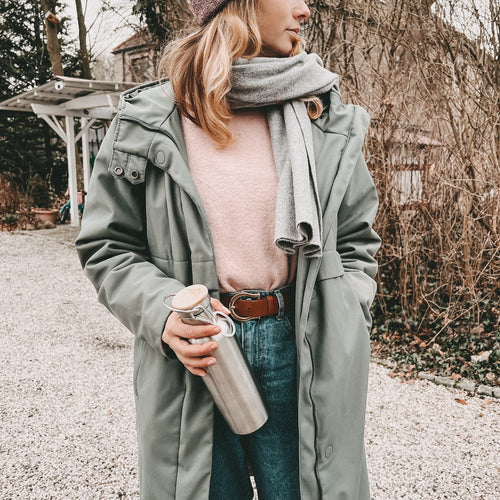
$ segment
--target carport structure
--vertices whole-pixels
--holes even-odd
[[[90,80],[60,76],[56,76],[54,79],[33,89],[0,102],[0,110],[28,112],[33,112],[50,126],[66,144],[67,150],[68,181],[71,209],[71,225],[80,226],[78,208],[77,189],[76,145],[81,139],[84,190],[87,191],[90,177],[90,160],[88,130],[96,120],[111,120],[118,111],[118,104],[121,93],[138,84],[130,82],[113,82]],[[75,118],[80,120],[79,130],[75,133]],[[60,118],[64,118],[64,127],[61,122]]]

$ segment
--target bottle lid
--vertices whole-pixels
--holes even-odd
[[[206,286],[201,284],[197,284],[186,287],[175,295],[172,300],[172,308],[179,310],[191,310],[203,302],[208,296],[208,290]]]

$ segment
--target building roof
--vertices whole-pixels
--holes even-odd
[[[144,31],[140,31],[142,32],[137,32],[122,42],[111,51],[114,54],[126,51],[131,49],[150,46],[152,45],[151,37],[149,33]]]
[[[385,138],[393,143],[410,144],[422,146],[438,147],[443,144],[425,135],[414,132],[404,130],[400,129],[395,129],[397,130],[392,131],[389,137]]]

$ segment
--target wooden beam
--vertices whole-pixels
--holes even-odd
[[[100,107],[105,107],[110,105],[110,98],[114,104],[113,107],[115,107],[119,103],[120,93],[107,94],[105,93],[101,93],[99,94],[90,94],[85,96],[74,98],[67,102],[58,105],[63,109],[69,110],[86,109]]]
[[[97,80],[87,80],[73,77],[61,76],[55,77],[61,82],[70,87],[77,88],[85,88],[94,90],[113,91],[123,91],[131,88],[140,84],[132,82],[113,82]]]
[[[111,120],[116,113],[114,109],[106,108],[85,109],[71,110],[65,109],[59,105],[54,105],[32,104],[33,111],[38,115],[44,114],[69,117],[92,118],[98,119]]]
[[[68,138],[66,133],[55,116],[50,116],[45,114],[41,114],[37,116],[45,120],[48,124],[59,136],[66,144],[68,140]]]
[[[75,138],[75,142],[78,142],[83,135],[87,133],[88,129],[96,120],[96,119],[81,118],[81,121],[82,127],[78,134],[77,134]]]

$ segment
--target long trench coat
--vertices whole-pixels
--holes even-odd
[[[145,85],[126,92],[94,164],[81,231],[76,246],[86,274],[96,287],[98,298],[134,335],[134,385],[137,419],[141,499],[208,500],[211,469],[213,402],[200,377],[190,374],[160,338],[169,313],[162,303],[163,297],[194,283],[205,283],[213,297],[219,297],[217,273],[212,239],[204,208],[189,171],[180,117],[169,83]],[[313,121],[313,137],[320,199],[323,213],[324,247],[323,257],[308,259],[300,251],[297,258],[295,312],[298,378],[297,386],[300,445],[300,484],[302,500],[369,500],[369,490],[364,447],[364,425],[370,350],[369,343],[370,307],[376,289],[374,278],[377,268],[374,258],[380,240],[371,227],[377,210],[377,194],[361,152],[369,119],[363,108],[342,104],[336,88],[323,97],[326,105],[322,116]]]

